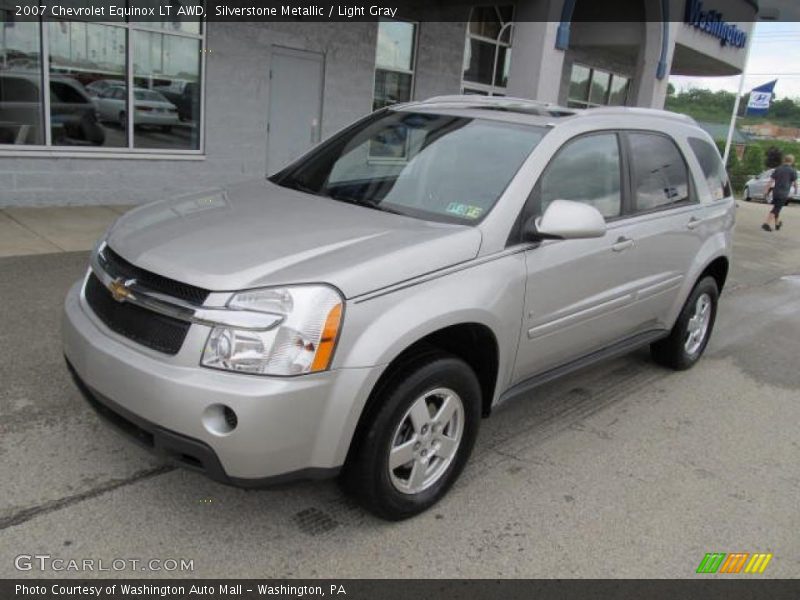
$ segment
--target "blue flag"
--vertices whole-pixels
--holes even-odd
[[[767,114],[772,97],[774,89],[777,79],[752,89],[750,93],[749,101],[745,111],[745,115],[757,115],[762,116]]]

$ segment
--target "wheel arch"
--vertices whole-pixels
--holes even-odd
[[[707,265],[696,279],[695,284],[707,276],[710,276],[714,278],[717,284],[718,290],[721,293],[726,282],[730,266],[729,259],[725,256],[718,256]]]
[[[379,407],[381,393],[392,380],[394,375],[428,353],[444,352],[462,359],[473,369],[480,383],[481,393],[482,416],[489,417],[497,386],[500,366],[500,350],[495,332],[484,323],[470,321],[449,325],[429,332],[404,347],[385,367],[372,389],[362,410],[352,436],[347,454],[348,458],[355,452],[373,417],[374,411]]]

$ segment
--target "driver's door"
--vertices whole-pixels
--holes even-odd
[[[524,314],[514,375],[515,383],[600,349],[637,331],[643,325],[630,318],[626,309],[633,303],[637,281],[630,275],[635,265],[637,249],[631,238],[623,213],[622,165],[618,134],[605,132],[580,137],[567,142],[558,152],[538,181],[525,209],[528,215],[541,214],[554,199],[563,199],[583,202],[596,206],[606,219],[608,228],[604,237],[572,240],[546,240],[526,252],[527,279]]]

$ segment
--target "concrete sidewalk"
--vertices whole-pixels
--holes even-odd
[[[133,207],[126,205],[111,206],[24,207],[10,207],[0,210],[0,257],[73,251],[89,250],[110,224],[118,217]]]

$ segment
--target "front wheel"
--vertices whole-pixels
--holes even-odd
[[[678,370],[684,370],[693,366],[704,352],[710,337],[716,317],[719,293],[716,281],[711,277],[706,277],[698,282],[690,295],[668,337],[652,344],[650,348],[653,359],[660,364]]]
[[[385,384],[377,391],[360,439],[356,441],[343,473],[342,482],[345,490],[371,512],[387,520],[399,520],[413,516],[429,508],[443,497],[461,473],[471,453],[479,426],[481,410],[481,389],[475,373],[463,360],[451,355],[435,351],[421,356],[389,376]]]
[[[752,199],[750,193],[749,187],[745,187],[744,190],[743,194],[744,198],[745,201],[750,202]]]

